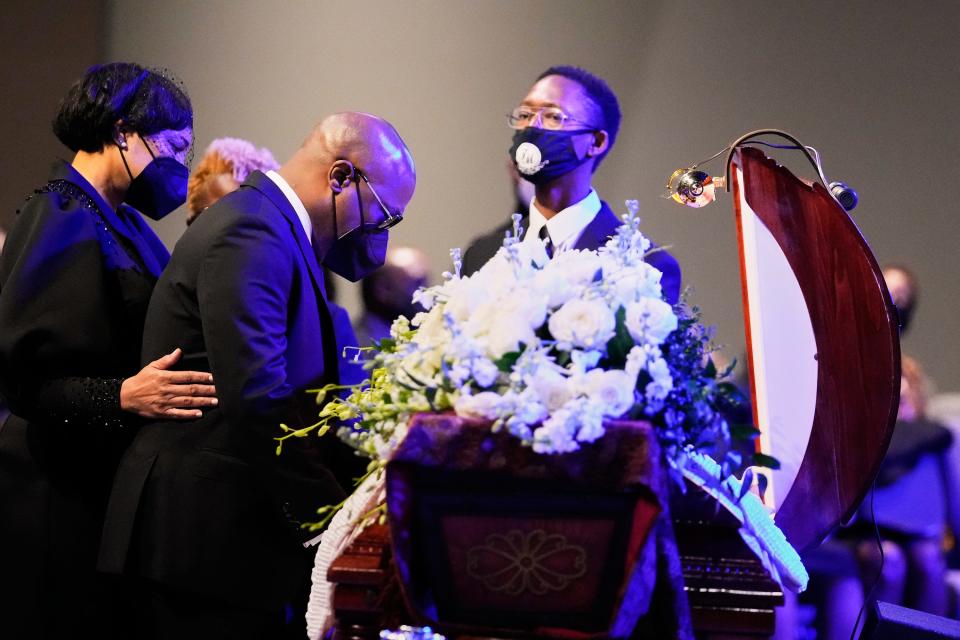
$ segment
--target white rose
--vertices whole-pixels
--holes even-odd
[[[643,298],[636,302],[626,305],[625,323],[630,335],[639,343],[661,344],[671,332],[677,328],[678,322],[671,306],[662,300],[650,298]]]
[[[474,282],[487,288],[494,298],[503,290],[511,288],[516,282],[515,274],[504,249],[502,247],[496,254],[475,273],[470,277]]]
[[[562,305],[569,300],[579,295],[583,291],[583,286],[573,284],[561,276],[558,272],[545,269],[537,273],[533,278],[533,286],[536,290],[541,292],[547,296],[547,304],[550,309],[554,309]]]
[[[606,371],[595,369],[588,372],[585,377],[586,392],[594,403],[600,406],[604,415],[612,417],[620,417],[633,406],[636,378],[621,370],[612,370]]]
[[[510,352],[518,351],[521,343],[528,345],[534,344],[537,340],[533,329],[526,323],[518,322],[510,317],[500,316],[491,326],[486,338],[488,356],[495,360]]]
[[[561,344],[590,349],[603,348],[613,335],[615,327],[615,316],[603,301],[595,300],[590,302],[580,299],[571,299],[550,316],[549,329],[553,337]]]
[[[552,370],[545,369],[538,372],[538,374],[530,379],[528,390],[533,392],[542,404],[546,406],[550,411],[555,411],[564,405],[572,396],[571,390],[567,378]]]
[[[482,392],[475,394],[464,394],[459,396],[454,402],[454,409],[457,415],[465,417],[478,418],[493,420],[499,417],[503,400],[500,395],[494,392]]]
[[[632,303],[645,298],[661,299],[662,289],[660,283],[663,273],[643,261],[629,267],[620,269],[608,275],[605,270],[605,279],[612,283],[614,297],[619,304],[625,307]]]
[[[534,290],[517,291],[503,301],[500,311],[501,316],[508,317],[515,322],[524,324],[535,331],[545,323],[547,312],[547,296],[541,292]]]
[[[579,285],[584,285],[594,281],[602,269],[601,259],[595,251],[581,250],[570,250],[557,253],[551,261],[544,267],[544,271],[557,275],[572,286]]]
[[[489,290],[478,283],[465,277],[451,294],[445,305],[445,311],[453,317],[455,321],[462,322],[468,320],[479,307],[491,298]]]
[[[464,325],[464,331],[470,336],[483,336],[488,334],[492,325],[499,315],[499,299],[492,299],[480,305],[472,315],[467,320]]]

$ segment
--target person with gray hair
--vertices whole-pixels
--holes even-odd
[[[258,148],[251,142],[239,138],[225,137],[214,139],[209,145],[190,177],[187,192],[187,225],[191,224],[203,211],[225,195],[237,189],[253,171],[265,172],[278,169],[279,165],[268,148]]]

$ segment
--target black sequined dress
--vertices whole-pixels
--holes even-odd
[[[33,194],[19,211],[0,258],[0,391],[13,413],[0,428],[0,577],[4,587],[0,602],[0,637],[53,637],[69,630],[71,638],[85,628],[100,626],[102,584],[94,569],[105,505],[119,457],[137,427],[137,418],[120,410],[119,393],[122,380],[138,372],[144,319],[152,290],[170,254],[137,212],[124,206],[115,212],[86,180],[66,162],[55,164],[49,182]]]

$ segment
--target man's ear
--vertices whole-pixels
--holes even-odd
[[[337,160],[331,166],[328,173],[329,185],[334,194],[338,194],[350,185],[356,170],[349,160]]]
[[[587,155],[592,157],[599,156],[607,150],[609,146],[609,134],[604,130],[598,130],[593,133],[594,137],[592,144],[587,151]]]

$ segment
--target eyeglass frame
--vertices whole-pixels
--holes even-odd
[[[540,124],[545,125],[542,114],[546,111],[556,112],[560,114],[563,118],[560,124],[556,129],[552,129],[546,126],[542,126],[541,128],[548,130],[561,130],[568,121],[585,126],[592,130],[599,130],[600,128],[581,120],[572,117],[558,107],[549,106],[545,107],[532,107],[521,105],[514,108],[511,112],[506,115],[509,127],[515,130],[521,130],[532,126],[539,120]],[[515,117],[515,113],[521,109],[526,109],[535,112],[532,120],[526,125],[522,127],[516,126],[512,121]]]
[[[395,226],[403,221],[404,213],[401,211],[397,213],[392,212],[384,203],[374,188],[368,177],[359,168],[354,168],[355,175],[367,185],[371,193],[385,214],[386,218],[378,223],[368,223],[364,225],[367,228],[379,231],[385,231]],[[359,195],[359,180],[358,183],[358,197]],[[362,207],[362,198],[360,202]]]

